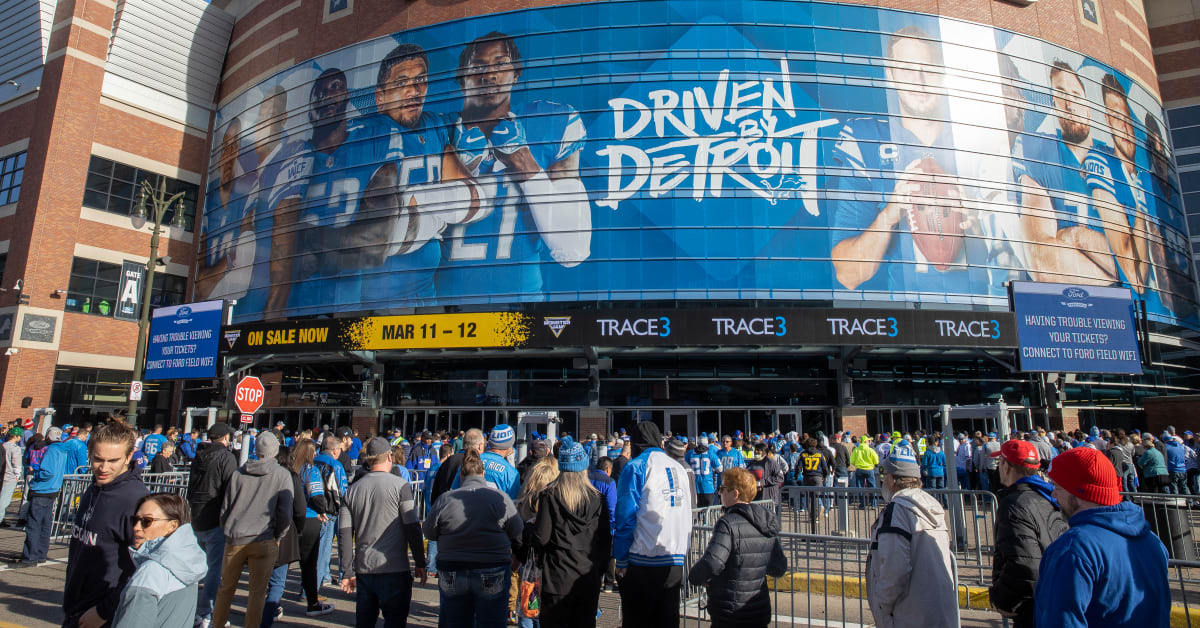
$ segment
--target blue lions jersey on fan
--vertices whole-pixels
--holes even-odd
[[[696,478],[696,489],[698,494],[710,494],[715,492],[715,477],[721,470],[721,461],[715,452],[715,448],[710,446],[704,453],[699,453],[693,449],[689,449],[685,458],[694,471]]]
[[[1019,182],[1021,175],[1027,175],[1046,190],[1057,219],[1059,229],[1082,225],[1097,231],[1103,231],[1099,216],[1091,204],[1091,192],[1086,181],[1087,175],[1082,164],[1070,149],[1070,145],[1063,141],[1059,130],[1056,137],[1034,134],[1022,136],[1024,159],[1013,159],[1014,176]]]
[[[161,451],[163,446],[168,440],[166,436],[162,434],[150,434],[143,441],[142,451],[148,459],[152,459]]]
[[[313,173],[309,178],[305,201],[298,220],[297,257],[293,263],[293,277],[296,282],[290,290],[288,310],[302,315],[319,306],[357,306],[362,296],[361,282],[362,268],[339,268],[337,255],[328,254],[343,248],[340,239],[343,229],[355,221],[362,195],[372,176],[387,159],[390,147],[387,141],[376,142],[371,135],[372,130],[360,120],[347,121],[347,138],[330,152],[313,151]]]
[[[449,139],[448,125],[440,114],[424,112],[415,128],[404,127],[382,113],[362,118],[361,123],[375,142],[386,144],[386,160],[398,164],[398,191],[403,192],[407,186],[438,182],[441,178],[441,159]],[[369,309],[372,302],[397,301],[396,305],[412,306],[431,305],[436,296],[434,278],[441,259],[441,248],[438,242],[431,240],[420,244],[418,248],[401,254],[390,255],[380,268],[364,269],[361,288],[364,307]]]
[[[857,236],[867,229],[887,205],[895,187],[894,173],[900,173],[914,160],[932,157],[946,173],[955,174],[955,161],[950,125],[945,124],[932,146],[926,146],[896,119],[873,118],[850,119],[842,129],[830,155],[831,167],[851,170],[838,173],[831,185],[833,222],[832,245]],[[972,279],[977,272],[958,270],[940,271],[929,265],[926,272],[918,272],[914,241],[906,218],[902,216],[883,256],[884,262],[875,275],[856,289],[886,289],[894,291],[970,293],[972,285],[987,286],[986,274],[981,274],[976,282]]]
[[[529,206],[516,182],[504,174],[502,163],[494,158],[485,162],[480,171],[481,175],[499,175],[494,207],[488,215],[473,223],[448,227],[442,243],[443,265],[435,277],[438,296],[482,296],[505,293],[520,293],[523,299],[544,299],[540,266],[545,248],[540,234],[533,220]],[[524,129],[527,145],[537,163],[543,170],[579,151],[587,135],[578,114],[571,106],[545,101],[535,101],[514,106],[511,114]],[[486,273],[477,267],[487,265]]]
[[[257,319],[264,311],[271,283],[270,272],[270,262],[275,212],[280,204],[290,198],[303,200],[309,176],[313,170],[311,146],[304,140],[284,140],[265,159],[260,171],[258,186],[253,194],[254,230],[256,236],[254,260],[248,292],[234,307],[234,321]]]

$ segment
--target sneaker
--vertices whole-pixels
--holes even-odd
[[[276,610],[275,615],[275,619],[278,620],[282,619],[284,615],[284,611],[281,605]]]
[[[613,587],[611,583],[606,583],[604,584],[603,591],[605,593],[613,593]]]
[[[332,605],[324,603],[319,603],[319,605],[315,607],[309,607],[306,611],[306,616],[311,617],[316,617],[330,614],[334,611],[334,607]]]
[[[16,562],[9,565],[9,569],[20,569],[31,568],[36,567],[45,563],[45,561],[38,562],[36,561],[31,561],[21,560]]]

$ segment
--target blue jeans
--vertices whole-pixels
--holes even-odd
[[[289,564],[286,564],[275,567],[270,578],[260,628],[272,628],[285,588]]]
[[[58,493],[45,495],[31,495],[29,508],[25,527],[26,537],[23,549],[22,559],[27,562],[39,562],[46,561],[50,542],[55,505]]]
[[[928,477],[924,479],[924,487],[927,489],[946,489],[946,480],[944,476],[939,477]]]
[[[855,469],[853,477],[853,486],[856,488],[876,488],[875,474],[875,470],[869,470]],[[866,501],[866,497],[860,497],[859,504],[865,507]],[[876,504],[876,500],[872,497],[871,502],[874,508]]]
[[[478,628],[505,628],[507,622],[510,581],[510,566],[504,565],[487,568],[451,571],[442,570],[439,574],[439,627],[452,628],[474,626]]]
[[[427,558],[426,556],[427,564],[427,571],[435,575],[437,570],[436,566],[437,546],[437,541],[431,540],[428,541]]]
[[[518,624],[519,628],[540,628],[540,620],[536,618],[530,618],[522,616],[518,612]]]
[[[964,468],[957,468],[956,471],[959,489],[964,490],[971,490],[971,477],[969,472]]]
[[[203,619],[211,617],[213,610],[213,606],[220,584],[222,567],[225,545],[225,537],[221,525],[206,531],[194,531],[195,535],[200,546],[205,552],[208,570],[204,580],[204,585],[198,595],[196,616]]]
[[[330,566],[332,545],[334,534],[337,524],[337,518],[333,517],[322,524],[319,542],[319,546],[317,566],[318,585],[322,585],[327,582],[331,582],[330,571]]]
[[[385,628],[406,628],[412,595],[413,577],[409,572],[379,574],[357,574],[356,583],[356,628],[373,628],[381,611]]]
[[[976,472],[977,490],[988,491],[990,490],[990,483],[987,471]]]

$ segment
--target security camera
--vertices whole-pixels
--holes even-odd
[[[13,287],[14,290],[19,291],[22,289],[23,285],[23,279],[18,279],[15,283]]]

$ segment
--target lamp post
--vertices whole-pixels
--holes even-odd
[[[168,197],[166,189],[166,181],[163,177],[157,190],[149,180],[142,180],[137,204],[133,218],[147,219],[147,201],[150,201],[153,221],[148,262],[141,309],[133,375],[132,380],[137,381],[142,379],[145,346],[148,333],[150,309],[155,269],[158,263],[158,248],[163,219],[167,210],[172,204],[176,205],[173,225],[183,226],[183,207],[182,198],[185,192],[180,192]],[[137,401],[130,399],[128,403],[127,418],[131,425],[137,426]]]

